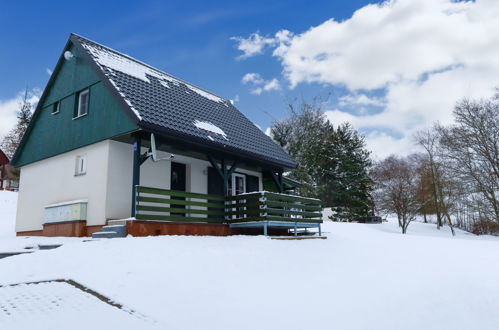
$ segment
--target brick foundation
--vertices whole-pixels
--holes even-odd
[[[145,221],[136,220],[132,221],[127,221],[127,233],[133,236],[146,236],[169,235],[182,235],[205,236],[227,236],[231,235],[231,230],[229,226],[225,224],[186,223],[151,221]]]
[[[42,230],[28,231],[22,231],[15,234],[18,236],[35,236],[58,237],[80,237],[91,236],[95,232],[100,231],[102,225],[86,226],[86,220],[82,220],[80,221],[73,221],[54,223],[44,224]]]

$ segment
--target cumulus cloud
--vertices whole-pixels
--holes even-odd
[[[261,36],[258,32],[251,34],[248,38],[238,37],[232,37],[231,40],[237,41],[237,49],[244,53],[237,58],[242,59],[250,57],[257,55],[262,54],[264,49],[268,46],[272,45],[276,42],[274,38],[269,38]]]
[[[51,69],[47,68],[46,67],[46,72],[50,77],[52,75],[53,71]]]
[[[20,105],[24,95],[24,91],[18,93],[15,97],[8,99],[0,100],[0,140],[16,125],[17,121],[17,113],[20,109]],[[40,93],[39,89],[35,89],[31,91],[29,96],[29,100],[32,105],[36,105],[39,99]]]
[[[341,21],[330,19],[302,33],[293,33],[283,29],[275,34],[272,54],[282,66],[284,76],[291,89],[302,83],[315,83],[346,88],[349,93],[339,98],[338,103],[327,115],[334,121],[339,119],[351,121],[356,127],[371,132],[367,135],[368,143],[375,148],[375,153],[384,155],[389,151],[396,150],[400,153],[407,153],[414,150],[411,146],[410,137],[416,131],[427,127],[436,121],[446,124],[451,123],[454,103],[464,97],[478,98],[492,96],[494,87],[499,86],[499,19],[499,1],[493,0],[459,1],[449,0],[392,0],[377,4],[367,5],[359,9],[348,19]],[[353,111],[354,106],[363,107],[379,107],[378,111]],[[379,98],[368,97],[372,92],[379,92]]]
[[[274,78],[270,80],[266,80],[262,78],[260,74],[256,73],[248,73],[243,76],[241,81],[245,84],[250,84],[254,87],[251,91],[252,94],[259,95],[263,92],[266,91],[280,90],[281,86],[277,78]]]

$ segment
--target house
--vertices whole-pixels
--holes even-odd
[[[14,168],[10,164],[9,159],[4,152],[0,148],[0,190],[18,190],[18,183],[17,176]]]
[[[75,34],[71,34],[37,106],[30,124],[11,162],[21,170],[16,227],[17,235],[77,236],[150,235],[168,234],[225,235],[240,233],[282,233],[299,228],[320,227],[320,206],[317,200],[283,194],[285,185],[284,172],[297,166],[288,154],[234,107],[230,101],[152,67],[131,57]]]

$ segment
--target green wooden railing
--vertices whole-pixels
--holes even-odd
[[[238,195],[225,198],[222,196],[179,191],[137,186],[136,205],[136,219],[141,220],[181,221],[190,222],[225,223],[236,223],[256,221],[279,221],[307,223],[322,223],[322,209],[320,200],[304,197],[267,192],[257,192]]]
[[[136,213],[135,218],[139,220],[153,220],[196,222],[223,223],[225,214],[224,207],[225,198],[223,196],[203,194],[147,187],[141,186],[137,186],[136,205]]]
[[[278,221],[308,223],[322,223],[322,209],[320,200],[298,196],[274,193],[273,192],[260,192],[250,193],[227,197],[226,208],[226,221],[230,223],[235,223],[257,221]]]

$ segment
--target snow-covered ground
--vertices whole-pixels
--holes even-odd
[[[61,239],[65,244],[57,249],[0,259],[0,285],[62,278],[75,280],[156,322],[163,329],[366,329],[426,329],[497,329],[499,322],[499,239],[492,237],[479,237],[459,231],[453,238],[447,230],[437,231],[433,224],[411,223],[408,235],[401,235],[395,222],[370,225],[326,222],[323,227],[328,240],[279,241],[258,237],[171,237],[128,238],[85,242],[81,239]],[[44,238],[4,238],[0,239],[0,252],[15,245],[20,249],[24,243],[33,244]],[[97,315],[84,315],[87,323],[105,325],[107,320]],[[0,329],[2,317],[0,308]]]
[[[8,191],[0,191],[0,239],[7,237],[11,237],[15,236],[15,219],[17,200],[17,193]]]

